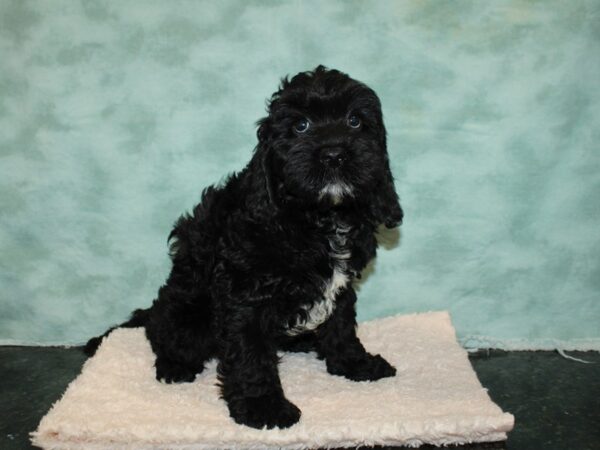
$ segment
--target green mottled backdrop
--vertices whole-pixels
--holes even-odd
[[[361,291],[359,318],[366,319],[403,312],[449,309],[465,345],[600,348],[600,1],[413,1],[48,1],[0,0],[0,338],[3,343],[78,343],[124,318],[132,308],[149,304],[169,270],[166,239],[174,220],[197,201],[202,187],[245,165],[255,144],[254,122],[264,114],[264,101],[277,86],[279,77],[323,64],[340,69],[371,85],[381,96],[389,133],[389,152],[407,217],[399,238],[390,235]]]

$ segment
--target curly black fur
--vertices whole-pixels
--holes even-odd
[[[235,422],[258,428],[289,427],[300,419],[300,410],[285,398],[278,374],[278,350],[313,351],[326,362],[328,372],[358,381],[374,380],[395,375],[395,369],[380,356],[367,353],[356,335],[355,294],[351,283],[375,255],[377,244],[375,237],[377,226],[396,227],[404,217],[394,187],[386,146],[386,136],[379,99],[371,89],[341,72],[320,67],[284,80],[269,102],[268,116],[258,122],[258,144],[248,165],[221,185],[208,187],[191,215],[181,216],[170,233],[173,269],[149,310],[136,310],[124,327],[144,326],[156,358],[156,378],[168,383],[193,381],[210,358],[218,358],[218,376],[222,395]],[[94,337],[85,348],[92,355],[101,340]]]

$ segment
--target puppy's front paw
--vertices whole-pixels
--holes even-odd
[[[231,400],[228,405],[231,416],[237,423],[260,429],[266,426],[269,429],[276,427],[283,428],[287,428],[299,421],[302,412],[295,405],[279,394],[269,394],[263,396],[248,398],[242,398],[235,400]]]
[[[333,360],[327,360],[327,369],[331,374],[343,376],[354,381],[375,381],[387,377],[393,377],[396,373],[396,369],[392,366],[382,357],[378,354],[374,355],[367,353],[359,358],[350,360],[337,361]]]

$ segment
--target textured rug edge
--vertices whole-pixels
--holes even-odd
[[[301,441],[279,445],[271,443],[265,445],[260,443],[220,446],[216,447],[213,442],[209,444],[195,443],[170,443],[167,448],[181,450],[203,450],[215,448],[227,448],[235,450],[248,449],[278,448],[288,450],[301,450],[318,446],[324,448],[338,448],[364,446],[399,446],[418,447],[423,444],[440,445],[444,446],[451,444],[456,445],[487,442],[499,442],[507,439],[507,432],[513,428],[514,418],[510,413],[504,412],[499,408],[500,414],[493,418],[497,423],[502,422],[500,426],[491,427],[487,430],[480,429],[478,435],[471,435],[462,439],[458,436],[460,427],[466,425],[457,423],[450,427],[436,439],[398,439],[397,430],[390,430],[388,436],[359,439],[355,437],[347,440],[339,439],[325,443]],[[166,448],[164,443],[138,442],[111,440],[105,441],[87,440],[81,436],[70,436],[62,430],[62,436],[58,439],[59,431],[51,432],[40,432],[44,420],[61,401],[74,382],[78,381],[79,375],[69,385],[59,400],[55,402],[43,419],[37,431],[30,433],[33,444],[49,450],[57,450],[83,448],[91,450],[100,450],[116,448],[124,448],[134,450],[140,450]],[[435,316],[440,320],[450,326],[454,334],[454,341],[458,344],[456,340],[456,334],[450,315],[447,311],[431,311],[422,313],[406,314],[400,314],[362,322],[358,325],[365,325],[378,322],[382,324],[400,317]],[[81,372],[83,373],[91,359],[84,364]],[[473,421],[482,421],[480,416]],[[490,402],[498,406],[489,398]],[[465,349],[460,348],[466,353]]]

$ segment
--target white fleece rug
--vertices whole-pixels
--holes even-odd
[[[72,382],[65,393],[42,420],[37,431],[31,434],[33,443],[47,449],[198,449],[221,448],[242,449],[275,448],[296,449],[391,445],[419,446],[424,443],[440,445],[504,440],[515,419],[492,402],[471,368],[466,351],[459,346],[448,312],[389,317],[364,323],[359,326],[359,337],[370,352],[379,353],[397,368],[397,376],[374,382],[354,382],[327,373],[324,362],[317,360],[314,354],[284,354],[280,366],[281,379],[287,397],[302,410],[301,421],[289,429],[258,430],[238,425],[232,421],[216,387],[215,360],[191,383],[168,385],[157,382],[154,376],[153,355],[142,329],[117,329],[105,340],[95,356],[86,362],[80,376]]]

